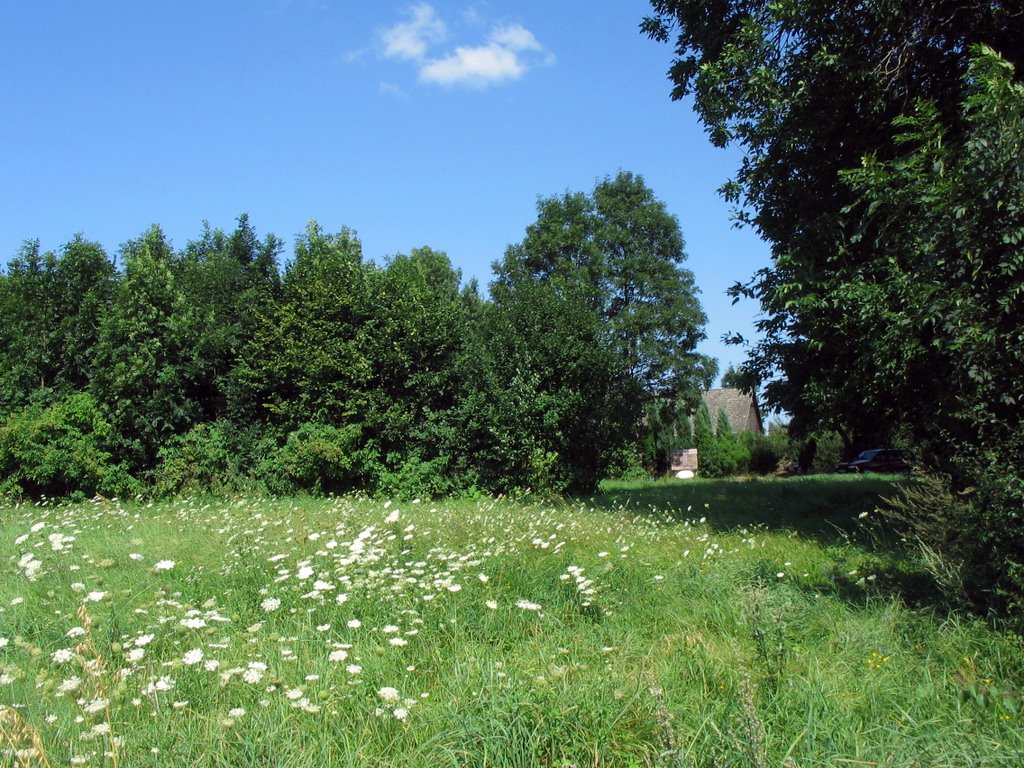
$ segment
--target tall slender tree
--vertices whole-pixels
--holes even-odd
[[[195,421],[199,412],[198,403],[188,396],[191,369],[189,361],[195,336],[186,298],[177,284],[171,269],[174,257],[172,247],[160,227],[154,226],[140,237],[123,244],[124,275],[102,317],[94,355],[89,388],[113,428],[122,459],[136,472],[154,468],[159,448],[173,435],[186,431]]]

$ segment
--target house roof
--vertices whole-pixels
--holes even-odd
[[[712,389],[702,395],[710,413],[714,425],[720,411],[724,411],[734,432],[748,432],[763,433],[763,428],[761,416],[756,400],[753,395],[734,388]]]

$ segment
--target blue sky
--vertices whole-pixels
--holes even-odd
[[[328,230],[355,229],[373,261],[423,245],[445,251],[462,274],[488,284],[492,264],[535,218],[537,197],[592,189],[596,180],[624,169],[641,175],[679,221],[709,323],[702,351],[718,358],[723,369],[744,354],[719,342],[727,330],[750,334],[757,307],[748,301],[733,307],[724,290],[768,263],[768,248],[750,232],[732,228],[728,206],[714,192],[738,166],[737,154],[712,148],[689,106],[669,99],[670,48],[641,36],[637,27],[650,6],[643,0],[344,2],[337,0],[98,0],[3,3],[0,13],[0,140],[4,183],[0,211],[0,256],[6,262],[26,239],[39,239],[44,250],[57,249],[79,232],[115,254],[119,244],[158,222],[177,247],[200,235],[203,221],[229,231],[244,211],[260,235],[273,232],[290,245],[311,218]]]

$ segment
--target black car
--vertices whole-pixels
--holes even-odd
[[[909,472],[912,468],[907,452],[900,449],[872,449],[860,453],[856,459],[848,462],[842,462],[836,465],[836,471],[852,473],[875,472],[893,473],[898,472]]]

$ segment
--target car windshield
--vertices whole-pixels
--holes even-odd
[[[869,451],[864,451],[859,454],[858,459],[868,459],[872,458],[880,452],[879,450],[867,450]]]

